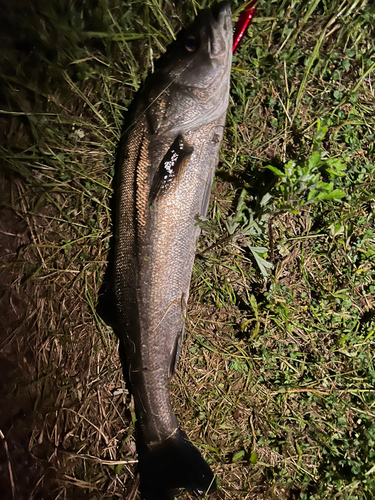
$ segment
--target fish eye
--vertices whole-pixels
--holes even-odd
[[[198,47],[199,43],[196,37],[192,35],[190,35],[185,41],[185,46],[186,50],[190,52],[194,52]]]

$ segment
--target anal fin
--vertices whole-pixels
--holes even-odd
[[[176,366],[178,361],[183,341],[185,325],[183,325],[181,332],[177,335],[172,353],[171,354],[171,361],[169,371],[169,376],[170,378],[174,375]]]

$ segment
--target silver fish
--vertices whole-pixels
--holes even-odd
[[[170,383],[181,348],[192,269],[200,229],[195,221],[197,216],[204,217],[207,213],[214,172],[218,162],[228,103],[233,36],[230,5],[224,1],[209,10],[202,11],[190,27],[180,32],[176,40],[156,64],[155,72],[148,77],[125,117],[124,130],[117,153],[115,182],[116,204],[113,278],[112,285],[115,309],[109,322],[119,337],[125,375],[129,389],[134,398],[138,429],[137,448],[139,457],[140,489],[142,496],[148,500],[174,499],[173,489],[182,487],[200,492],[212,492],[215,488],[214,476],[208,465],[180,427],[170,403]]]

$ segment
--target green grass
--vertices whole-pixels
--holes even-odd
[[[205,231],[198,247],[191,288],[186,340],[173,384],[173,403],[188,435],[200,447],[219,479],[224,499],[370,499],[375,497],[375,316],[374,129],[375,84],[374,9],[371,2],[357,0],[298,2],[292,0],[260,2],[256,19],[234,58],[227,126]],[[34,478],[35,494],[47,498],[135,498],[134,411],[124,389],[113,333],[96,317],[95,303],[105,267],[110,233],[110,201],[114,156],[124,112],[154,61],[205,2],[175,3],[157,0],[141,4],[114,0],[38,2],[4,14],[5,40],[1,55],[1,163],[8,176],[12,173],[12,198],[4,203],[27,224],[28,240],[11,259],[4,259],[1,269],[11,269],[10,290],[24,325],[1,343],[17,357],[24,374],[11,386],[14,396],[27,386],[32,401],[30,451],[46,473]],[[234,1],[233,12],[242,4]]]

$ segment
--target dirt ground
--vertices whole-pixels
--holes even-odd
[[[0,489],[2,499],[28,498],[35,485],[43,473],[42,466],[31,455],[28,448],[32,426],[33,407],[35,400],[28,386],[29,379],[35,371],[32,366],[34,361],[32,352],[27,341],[33,333],[33,317],[28,314],[33,301],[32,286],[22,286],[22,275],[17,272],[17,259],[24,246],[30,243],[30,235],[26,224],[12,206],[12,199],[17,196],[17,184],[14,179],[0,175],[0,186],[1,213],[0,222],[0,249],[3,265],[0,271],[0,396],[1,403],[0,418],[1,445],[0,450]]]
[[[20,202],[27,199],[25,195],[26,185],[19,179],[2,173],[0,180],[0,244],[1,250],[0,291],[0,499],[5,500],[76,498],[135,498],[138,484],[134,469],[136,460],[128,398],[117,350],[117,342],[108,329],[101,331],[95,322],[95,313],[87,305],[97,297],[96,274],[77,270],[71,263],[69,272],[65,270],[65,254],[61,259],[61,269],[43,274],[40,269],[47,257],[37,251],[55,236],[51,218],[51,207],[42,207],[38,215]]]

